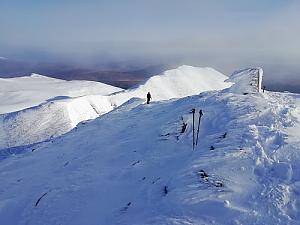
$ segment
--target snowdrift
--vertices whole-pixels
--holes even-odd
[[[39,105],[49,99],[59,96],[78,97],[88,95],[107,95],[116,92],[121,91],[122,89],[101,83],[97,82],[89,81],[67,81],[48,77],[36,74],[32,74],[31,76],[12,78],[0,79],[0,114],[8,113],[15,111],[19,111],[23,109]]]
[[[261,92],[262,86],[263,72],[262,68],[249,68],[241,70],[240,70],[233,73],[227,81],[229,82],[233,82],[234,83],[230,88],[230,92],[235,93],[243,94],[256,93]]]

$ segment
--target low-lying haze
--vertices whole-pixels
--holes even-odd
[[[300,2],[296,0],[243,0],[239,1],[231,0],[153,0],[149,1],[139,0],[106,1],[102,0],[79,1],[63,0],[42,1],[2,0],[0,4],[0,57],[39,62],[66,63],[76,66],[85,67],[93,67],[99,64],[109,64],[114,65],[120,62],[129,62],[130,66],[134,65],[179,64],[188,64],[200,66],[211,66],[226,74],[230,74],[235,69],[252,66],[263,66],[266,73],[265,79],[269,86],[289,85],[297,87],[300,83],[299,69],[300,47],[299,37],[300,33]]]

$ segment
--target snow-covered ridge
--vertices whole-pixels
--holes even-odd
[[[33,74],[30,76],[4,79],[0,79],[0,149],[26,145],[43,141],[57,137],[69,131],[82,121],[93,119],[113,109],[106,95],[123,90],[122,89],[101,83],[90,81],[68,81],[52,78],[37,74]]]
[[[6,148],[27,145],[44,141],[57,137],[73,129],[80,122],[96,118],[101,115],[113,109],[106,96],[96,95],[90,95],[82,97],[72,98],[64,96],[60,96],[46,102],[38,106],[11,113],[0,115],[0,135],[0,148]]]
[[[178,98],[196,94],[206,91],[215,90],[221,90],[231,86],[231,84],[224,82],[228,77],[217,71],[212,68],[201,68],[190,66],[185,65],[172,70],[168,70],[161,75],[157,75],[152,77],[143,84],[138,87],[137,90],[140,91],[152,90],[153,94],[153,98],[156,100],[164,100],[172,98]]]
[[[217,71],[211,68],[203,68],[184,65],[174,69],[166,71],[162,74],[154,76],[149,79],[143,84],[139,85],[137,88],[126,90],[122,92],[112,95],[112,102],[117,105],[119,105],[133,97],[145,98],[148,91],[150,91],[152,96],[152,100],[155,101],[167,100],[173,98],[180,98],[193,95],[198,94],[202,92],[214,90],[221,90],[229,87],[233,84],[229,82],[225,82],[228,78],[228,77]]]
[[[182,66],[175,69],[164,72],[163,74],[154,76],[136,88],[122,91],[120,89],[93,82],[75,81],[65,81],[34,74],[28,77],[5,79],[0,84],[12,82],[9,86],[14,85],[16,91],[19,84],[21,98],[30,93],[29,98],[33,98],[42,97],[42,100],[47,102],[34,107],[12,113],[4,114],[0,116],[0,128],[2,135],[0,133],[0,149],[5,148],[26,145],[43,141],[59,136],[69,131],[82,121],[93,119],[110,111],[132,98],[145,98],[147,92],[150,91],[152,95],[153,101],[167,100],[173,98],[179,98],[200,93],[205,91],[225,89],[233,84],[224,82],[228,77],[211,68],[200,68],[189,66]],[[107,95],[108,92],[119,91],[114,94]],[[60,96],[52,98],[59,93],[64,93]],[[51,100],[46,101],[46,96],[50,96]],[[91,96],[91,93],[98,93],[98,95]],[[38,96],[30,96],[33,94],[38,94]],[[10,104],[12,100],[6,99]],[[8,95],[11,94],[7,89]],[[47,95],[43,96],[44,91]],[[39,127],[35,124],[41,124]],[[26,101],[25,104],[30,104]]]
[[[253,89],[246,95],[236,89],[229,89],[203,93],[199,95],[167,101],[159,101],[146,105],[141,98],[131,98],[120,106],[96,119],[81,125],[64,135],[51,141],[37,144],[30,148],[24,148],[22,154],[8,157],[16,149],[0,150],[0,169],[0,224],[23,225],[27,224],[42,225],[49,224],[82,225],[116,224],[129,225],[176,225],[183,224],[196,225],[203,224],[220,225],[235,224],[298,225],[300,220],[300,184],[299,167],[300,155],[300,95],[295,94],[266,92],[262,94]],[[74,98],[60,96],[38,106],[6,115],[5,119],[9,128],[20,127],[11,134],[17,142],[19,137],[26,138],[27,128],[22,131],[20,123],[32,129],[32,123],[49,133],[60,128],[74,125],[81,120],[80,116],[92,116],[111,109],[111,104],[106,105],[107,109],[98,107],[111,101],[111,96],[86,96]],[[193,131],[193,116],[190,112],[192,108],[196,109],[195,121],[198,125],[199,111],[203,109],[198,143],[192,151]],[[238,83],[245,84],[248,89],[251,79],[246,82],[237,75],[232,77]],[[43,133],[27,133],[35,138]],[[44,117],[50,122],[47,126],[42,122]],[[244,74],[248,80],[249,74],[250,70]],[[67,119],[60,120],[65,114]],[[3,129],[0,125],[0,137]],[[81,115],[82,110],[88,110]]]
[[[126,225],[175,225],[182,224],[197,225],[201,224],[216,225],[238,224],[295,225],[299,224],[300,210],[298,206],[300,202],[299,190],[300,186],[299,163],[300,96],[283,93],[273,93],[241,95],[224,91],[209,92],[196,96],[170,101],[155,102],[149,105],[141,104],[141,99],[132,99],[122,106],[88,123],[82,125],[53,142],[39,144],[24,154],[3,160],[0,164],[0,224],[24,225],[29,224],[39,225],[50,224],[79,225],[119,224]],[[196,109],[196,121],[201,108],[204,113],[201,122],[198,145],[192,151],[192,116],[190,112],[192,108]],[[184,131],[182,127],[186,124]]]
[[[89,81],[81,81],[77,80],[71,81],[67,81],[59,79],[47,77],[42,75],[32,74],[31,76],[3,79],[5,78],[0,79],[0,114],[9,113],[9,112],[18,111],[35,106],[43,103],[47,100],[59,96],[77,97],[89,95],[107,95],[116,92],[121,91],[122,89],[101,83],[97,82]]]

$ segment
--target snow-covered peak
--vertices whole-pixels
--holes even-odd
[[[164,100],[166,99],[183,97],[200,93],[205,91],[214,90],[220,90],[228,87],[232,84],[224,82],[228,77],[217,71],[211,68],[203,68],[184,65],[174,69],[166,71],[162,74],[158,75],[152,77],[148,80],[142,85],[140,85],[138,89],[142,91],[152,91],[155,100]]]
[[[31,144],[47,140],[51,138],[59,136],[69,131],[82,121],[96,118],[112,110],[133,98],[140,98],[139,102],[135,100],[133,105],[142,104],[147,92],[151,92],[153,101],[167,100],[173,98],[178,98],[198,94],[205,91],[225,89],[232,84],[224,82],[228,77],[211,68],[199,68],[185,65],[165,72],[162,74],[152,77],[143,84],[134,89],[123,91],[120,89],[94,82],[82,81],[67,81],[51,78],[37,74],[33,74],[28,77],[5,79],[1,83],[4,88],[3,96],[12,95],[9,99],[3,98],[2,102],[8,102],[2,106],[8,108],[12,103],[11,107],[20,107],[19,104],[27,104],[27,110],[21,109],[19,112],[3,114],[0,118],[0,126],[4,131],[2,137],[0,135],[0,148],[14,147]],[[116,94],[108,95],[109,93],[118,91]]]
[[[228,78],[228,77],[217,71],[211,68],[203,68],[184,65],[174,69],[166,71],[162,74],[156,75],[148,79],[145,83],[138,86],[137,88],[124,91],[113,96],[113,100],[116,105],[120,105],[132,97],[145,98],[148,91],[152,96],[152,101],[157,101],[166,100],[174,98],[179,98],[193,95],[198,94],[202,92],[214,90],[221,90],[229,87],[233,84],[229,82],[225,82]]]
[[[83,81],[79,80],[67,81],[59,79],[47,77],[47,76],[36,74],[32,74],[31,76],[11,78],[0,79],[0,114],[16,111],[31,107],[36,106],[44,102],[49,99],[59,96],[77,97],[89,95],[107,95],[116,92],[122,91],[123,89],[109,85],[98,82],[90,81]]]

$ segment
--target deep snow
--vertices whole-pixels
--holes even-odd
[[[0,224],[24,225],[29,224],[39,225],[52,224],[77,225],[136,224],[265,224],[299,224],[300,214],[299,137],[300,95],[285,93],[250,93],[246,95],[225,90],[212,91],[189,97],[164,101],[159,101],[146,105],[143,99],[136,98],[94,120],[79,124],[76,129],[51,141],[41,143],[29,148],[22,154],[12,155],[0,161]],[[204,113],[202,118],[198,146],[192,151],[192,117],[190,110],[195,107],[197,114],[201,108]],[[187,124],[186,130],[182,133],[183,122]]]
[[[38,106],[7,114],[0,115],[0,149],[33,144],[57,137],[73,129],[79,123],[86,120],[94,119],[103,114],[113,109],[113,106],[107,101],[106,96],[96,95],[90,95],[76,98],[62,97],[58,97]]]
[[[230,92],[235,93],[244,94],[261,92],[262,90],[263,72],[262,68],[246,68],[248,69],[244,69],[236,71],[231,75],[227,81],[230,82],[234,83],[230,88]]]
[[[59,136],[71,130],[80,122],[93,119],[106,113],[119,106],[133,97],[144,98],[149,90],[152,94],[152,100],[157,101],[183,97],[195,94],[209,90],[218,90],[226,88],[233,84],[225,81],[228,77],[210,68],[200,68],[189,66],[181,66],[176,69],[170,70],[160,75],[154,76],[141,85],[136,88],[122,91],[120,89],[99,83],[83,81],[64,81],[46,77],[39,75],[33,75],[29,77],[6,79],[0,80],[0,85],[5,86],[4,91],[9,91],[12,85],[16,85],[12,91],[12,94],[3,91],[3,96],[12,95],[19,92],[20,97],[9,98],[4,100],[4,104],[11,101],[8,105],[13,104],[23,98],[30,93],[29,101],[22,100],[22,104],[32,104],[40,98],[44,101],[40,105],[10,113],[0,115],[0,149],[29,145],[51,139]],[[90,95],[93,93],[99,93],[96,95]],[[46,100],[48,95],[51,99]],[[63,94],[68,96],[58,96]],[[117,93],[109,94],[114,91]],[[2,106],[3,109],[8,106]],[[42,91],[41,95],[37,94]],[[11,85],[7,85],[10,81]]]
[[[221,90],[230,87],[233,83],[229,81],[225,82],[228,78],[228,77],[212,68],[207,67],[205,68],[196,67],[184,65],[174,69],[166,71],[162,74],[154,76],[149,79],[144,83],[135,88],[127,90],[111,95],[111,102],[116,105],[120,105],[128,100],[133,97],[145,98],[149,90],[152,96],[152,101],[157,101],[166,100],[174,98],[180,98],[193,95],[198,94],[202,92],[214,90]]]
[[[32,74],[31,76],[20,77],[14,78],[0,78],[0,114],[12,112],[39,105],[49,99],[59,96],[73,97],[77,97],[89,95],[107,95],[116,92],[121,91],[122,89],[101,83],[97,82],[89,81],[67,81],[48,77],[36,74]]]

